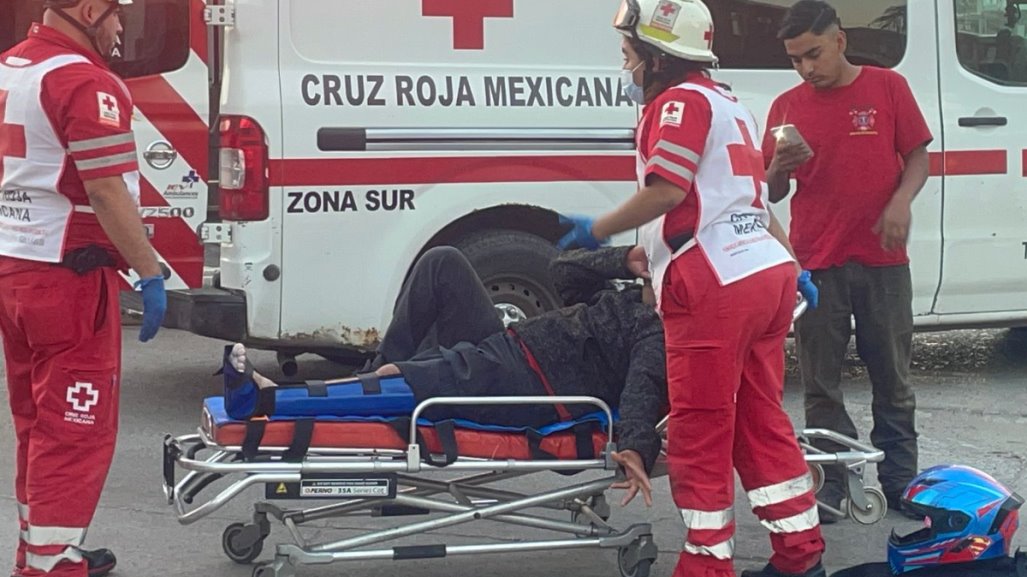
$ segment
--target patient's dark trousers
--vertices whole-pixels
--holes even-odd
[[[872,385],[873,428],[870,434],[871,444],[885,452],[885,460],[878,465],[879,480],[883,490],[891,496],[901,492],[917,473],[917,434],[915,428],[915,395],[908,382],[913,331],[911,278],[909,266],[868,267],[852,262],[845,265],[812,272],[812,277],[819,290],[819,307],[808,311],[796,323],[797,345],[802,380],[805,386],[806,427],[830,429],[853,438],[857,437],[857,429],[845,408],[840,384],[841,372],[850,338],[854,316],[857,353],[866,364]],[[841,470],[830,470],[827,475],[829,484],[841,483]],[[826,450],[841,450],[838,446],[826,442],[816,444]],[[836,484],[832,491],[842,490]]]
[[[450,246],[429,249],[416,263],[397,300],[392,321],[380,346],[375,364],[396,363],[419,401],[434,397],[455,396],[484,397],[510,395],[546,395],[545,389],[538,377],[529,367],[515,337],[505,332],[503,324],[480,280],[463,254]],[[471,405],[433,408],[424,414],[429,419],[462,418],[495,425],[514,426],[539,426],[556,421],[555,410],[530,406]]]
[[[503,331],[504,327],[490,298],[470,263],[459,250],[451,247],[437,247],[429,250],[416,262],[397,299],[392,320],[379,348],[380,362],[386,363],[409,360],[418,353],[436,346],[449,348],[460,342],[479,343],[489,336]]]

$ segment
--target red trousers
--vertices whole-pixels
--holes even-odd
[[[784,347],[796,300],[796,272],[793,263],[778,266],[722,287],[700,250],[690,250],[673,262],[666,276],[661,301],[667,352],[667,368],[671,411],[668,433],[668,464],[672,494],[686,526],[686,539],[674,577],[734,577],[734,470],[738,473],[753,511],[770,532],[773,552],[770,563],[784,573],[803,573],[818,562],[824,547],[810,474],[788,416],[783,409]]]
[[[24,577],[48,576],[87,577],[87,565],[78,551],[95,511],[113,456],[117,431],[121,337],[118,274],[110,268],[97,269],[82,276],[59,266],[40,264],[18,265],[18,272],[8,272],[13,261],[0,257],[0,331],[3,337],[10,405],[17,439],[17,467],[15,488],[21,529],[16,561],[16,575]]]

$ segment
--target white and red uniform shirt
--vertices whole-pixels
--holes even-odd
[[[684,201],[665,215],[642,227],[640,237],[648,256],[655,287],[662,287],[665,274],[672,261],[683,253],[696,247],[701,250],[723,286],[793,259],[786,249],[769,233],[768,192],[762,155],[756,145],[758,141],[756,124],[750,112],[731,94],[704,75],[695,74],[678,86],[665,91],[646,107],[638,131],[638,185],[643,188],[649,175],[659,175],[688,193]]]
[[[85,50],[59,31],[34,23],[28,39],[0,56],[0,255],[29,261],[58,263],[67,251],[96,244],[118,254],[92,211],[83,181],[121,175],[138,204],[138,167],[134,137],[131,128],[132,102],[127,88],[96,55]],[[7,268],[18,265],[7,261]]]

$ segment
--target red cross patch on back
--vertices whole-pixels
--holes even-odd
[[[118,103],[114,96],[105,92],[98,91],[97,95],[99,111],[99,117],[98,119],[100,123],[118,127],[120,126],[120,112]]]

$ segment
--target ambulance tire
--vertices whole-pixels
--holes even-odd
[[[561,307],[561,302],[549,274],[549,264],[558,252],[555,246],[544,238],[526,232],[511,230],[488,230],[470,234],[455,242],[454,246],[463,252],[479,275],[505,320],[516,320],[511,317],[522,316],[528,318]]]

